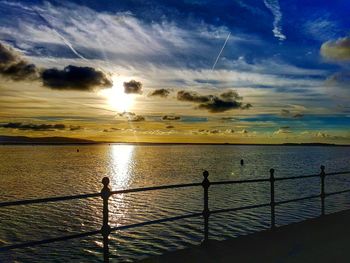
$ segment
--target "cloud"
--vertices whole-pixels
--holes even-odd
[[[141,94],[143,93],[142,88],[142,83],[134,80],[130,80],[129,82],[124,82],[123,84],[124,88],[124,92],[127,94]]]
[[[244,129],[242,129],[242,130],[237,133],[245,134],[248,134],[250,132],[248,130]]]
[[[166,89],[159,89],[155,90],[148,94],[150,95],[147,96],[158,96],[164,98],[168,97],[168,96],[170,93],[170,91]]]
[[[21,58],[20,54],[18,54],[12,49],[0,43],[0,74],[5,77],[6,77],[15,81],[26,80],[30,80],[37,79],[39,75],[38,70],[34,64],[30,64]]]
[[[289,110],[285,109],[282,109],[280,115],[284,117],[291,118],[300,118],[304,117],[304,114],[299,112],[294,113]]]
[[[84,129],[80,126],[77,126],[71,125],[69,129],[71,131],[75,131]]]
[[[329,14],[327,13],[324,14],[320,16],[320,14],[314,14],[314,17],[306,22],[303,26],[304,31],[307,36],[312,38],[323,42],[325,41],[333,38],[340,34],[341,30],[339,24],[336,20],[333,20]]]
[[[199,109],[205,109],[212,113],[218,113],[223,112],[234,109],[248,109],[253,105],[249,104],[244,104],[238,101],[242,99],[235,91],[228,91],[223,93],[218,96],[214,95],[201,95],[196,92],[190,91],[186,91],[182,90],[177,93],[177,99],[180,101],[187,101],[196,103],[200,104],[196,107]]]
[[[327,59],[335,61],[345,62],[346,61],[350,61],[350,37],[343,37],[345,38],[340,38],[336,40],[331,40],[326,42],[322,44],[320,51],[322,56]]]
[[[121,113],[119,113],[117,114],[121,117],[129,117],[137,115],[136,114],[132,112],[127,112],[125,111]]]
[[[266,7],[270,10],[274,17],[273,25],[273,29],[272,31],[275,37],[282,41],[286,39],[286,37],[282,32],[281,19],[282,21],[282,13],[280,9],[280,5],[278,0],[264,0],[264,3]]]
[[[30,64],[23,59],[20,54],[18,54],[13,50],[11,48],[7,47],[0,43],[0,74],[11,79],[16,81],[31,80],[42,80],[44,86],[52,89],[65,90],[70,90],[91,91],[96,88],[106,88],[112,86],[112,82],[107,75],[100,71],[90,67],[81,67],[70,65],[61,70],[54,68],[42,69],[38,69],[34,64]]]
[[[43,131],[49,131],[62,130],[66,129],[66,125],[62,124],[26,124],[18,122],[19,123],[14,123],[10,122],[2,125],[0,127],[4,128],[15,129],[24,130]]]
[[[170,115],[166,115],[162,117],[162,120],[172,121],[176,120],[180,120],[182,118],[180,116]]]
[[[97,88],[107,88],[112,86],[112,81],[102,72],[90,67],[79,67],[70,65],[61,70],[55,68],[51,69],[45,69],[42,74],[43,85],[52,89],[63,90],[68,90],[91,91]]]
[[[326,138],[331,137],[331,135],[327,133],[321,132],[317,132],[315,135],[315,137]]]
[[[64,124],[42,124],[28,123],[14,122],[11,122],[0,125],[0,128],[13,129],[23,130],[42,131],[50,131],[63,130],[74,131],[81,130],[85,129],[81,126],[77,125],[68,125],[68,126]]]
[[[350,72],[342,71],[344,72],[338,72],[332,75],[326,80],[326,84],[331,85],[339,86],[344,87],[350,87]]]
[[[136,115],[131,117],[127,120],[130,122],[140,122],[145,121],[145,117],[140,115]]]
[[[285,127],[281,127],[276,131],[274,133],[275,135],[282,134],[288,134],[293,132],[291,130],[290,132],[290,127],[288,126],[283,126]]]
[[[121,112],[123,113],[118,113],[118,116],[126,118],[129,122],[138,122],[145,121],[145,117],[141,115],[137,115],[136,113],[132,112]]]
[[[239,96],[237,92],[233,90],[231,90],[226,92],[225,92],[221,94],[220,95],[221,98],[225,100],[232,100],[232,99],[236,100],[240,100],[244,99],[240,96]]]
[[[119,128],[115,128],[113,127],[109,129],[104,129],[103,132],[107,132],[105,133],[110,132],[121,131],[121,129]]]
[[[300,118],[304,117],[304,114],[300,113],[295,113],[293,116],[293,118]]]

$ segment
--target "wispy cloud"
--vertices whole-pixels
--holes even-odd
[[[282,41],[286,39],[286,37],[282,32],[282,24],[281,26],[282,20],[282,13],[280,9],[280,7],[279,0],[264,0],[264,3],[269,10],[270,10],[274,17],[273,25],[273,29],[272,31],[275,37]]]

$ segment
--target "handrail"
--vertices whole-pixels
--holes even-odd
[[[121,194],[130,193],[147,191],[160,190],[166,189],[181,188],[193,187],[202,185],[202,183],[190,183],[186,184],[182,184],[166,185],[147,187],[135,188],[122,190],[118,190],[110,191],[111,196],[112,195],[117,194]]]
[[[24,200],[12,201],[0,202],[0,207],[33,204],[51,202],[64,201],[68,200],[88,198],[98,197],[102,194],[98,193],[89,193],[87,194],[82,194],[70,196],[64,196],[52,197],[36,199],[28,199]],[[144,187],[128,189],[117,190],[111,191],[111,195],[120,194],[139,192],[147,191],[168,189],[179,188],[193,187],[202,185],[202,183],[189,183],[187,184],[181,184],[165,185],[148,187]],[[269,182],[269,179],[263,178],[259,179],[235,180],[222,181],[210,182],[210,185],[235,184],[249,183],[264,182]],[[279,181],[288,180],[310,178],[315,177],[319,177],[319,174],[314,174],[312,175],[308,175],[285,177],[276,177],[274,181]],[[327,173],[326,176],[335,175],[350,174],[350,170],[345,172],[341,172]]]
[[[109,251],[108,246],[109,240],[109,236],[112,231],[119,231],[139,227],[185,219],[201,216],[204,218],[204,242],[208,241],[209,231],[209,215],[243,210],[271,206],[271,228],[275,229],[275,206],[300,201],[316,198],[321,198],[321,215],[325,215],[325,197],[350,192],[350,189],[327,193],[325,191],[325,176],[350,174],[350,171],[341,172],[325,173],[325,167],[321,166],[321,174],[281,177],[274,177],[274,169],[270,169],[270,178],[264,178],[240,180],[231,180],[210,182],[208,179],[209,173],[205,170],[203,174],[204,180],[200,183],[193,183],[165,185],[117,190],[109,190],[109,180],[106,176],[102,181],[104,186],[100,193],[91,193],[68,196],[63,196],[35,199],[12,201],[8,201],[0,203],[0,207],[34,204],[52,202],[99,197],[103,198],[103,224],[101,230],[97,230],[36,241],[32,241],[23,243],[4,246],[0,247],[0,252],[15,249],[40,245],[60,241],[85,237],[98,234],[102,234],[103,238],[104,262],[109,262]],[[194,213],[164,218],[121,226],[110,227],[109,222],[108,200],[112,195],[168,189],[173,189],[193,187],[202,186],[204,191],[204,208],[203,212]],[[221,209],[209,210],[209,197],[208,190],[210,186],[215,185],[241,184],[248,183],[259,183],[261,182],[270,182],[271,195],[271,199],[269,203],[265,203],[238,207]],[[321,189],[320,194],[307,196],[299,198],[277,201],[275,201],[275,182],[279,181],[312,178],[321,177]]]

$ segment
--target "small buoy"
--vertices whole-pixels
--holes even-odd
[[[242,158],[240,162],[241,166],[245,165],[244,164],[244,160]]]

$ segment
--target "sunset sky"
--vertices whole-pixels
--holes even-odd
[[[350,144],[350,6],[348,0],[330,1],[280,0],[182,0],[160,1],[122,0],[18,1],[0,1],[0,135],[17,135],[35,137],[58,136],[117,142],[182,142],[249,143],[318,142]]]

